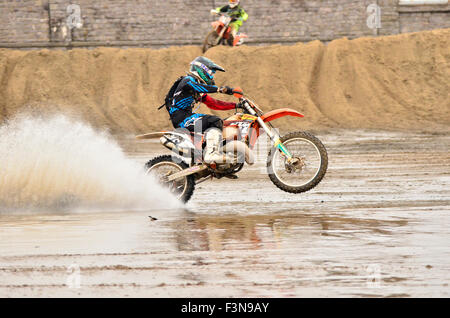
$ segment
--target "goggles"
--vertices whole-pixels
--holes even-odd
[[[194,62],[190,64],[193,65],[194,65],[199,67],[203,69],[210,77],[211,78],[213,78],[213,74],[214,75],[216,71],[214,70],[209,69],[208,67],[203,64],[199,62]]]

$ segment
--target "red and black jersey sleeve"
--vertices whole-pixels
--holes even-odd
[[[231,102],[227,102],[218,100],[215,99],[206,94],[202,96],[201,102],[203,103],[209,108],[215,110],[230,110],[235,108],[236,104]]]

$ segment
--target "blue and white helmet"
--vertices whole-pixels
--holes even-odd
[[[225,69],[215,63],[209,59],[203,56],[199,56],[191,62],[190,70],[189,72],[196,77],[204,82],[209,85],[215,85],[214,76],[215,72],[218,71],[225,72]]]

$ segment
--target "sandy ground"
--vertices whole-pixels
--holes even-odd
[[[450,28],[399,35],[361,38],[352,40],[338,39],[326,45],[318,41],[285,46],[277,45],[266,46],[216,47],[206,52],[206,56],[223,66],[228,72],[215,75],[217,85],[239,86],[266,111],[284,107],[294,108],[306,116],[296,127],[304,129],[398,129],[405,130],[418,129],[429,132],[448,130],[450,123]],[[189,64],[195,57],[202,54],[200,46],[184,46],[156,50],[141,48],[122,49],[112,48],[76,49],[66,51],[42,49],[44,50],[23,51],[0,49],[0,121],[28,112],[36,114],[63,113],[79,117],[97,128],[107,128],[116,133],[139,133],[170,128],[167,112],[157,110],[174,81],[188,70]],[[213,94],[217,98],[227,100],[228,96]],[[282,125],[289,124],[288,118],[279,120]],[[204,105],[198,112],[211,112]]]
[[[343,130],[318,134],[328,149],[330,160],[328,173],[320,185],[312,191],[297,195],[287,194],[277,189],[258,166],[242,171],[239,181],[219,180],[199,185],[191,201],[184,209],[112,212],[108,211],[22,215],[0,215],[0,297],[123,297],[396,297],[449,297],[450,265],[450,137],[445,135]],[[155,143],[142,144],[122,137],[121,142],[130,157],[141,163],[161,150]],[[149,215],[158,219],[151,222]]]

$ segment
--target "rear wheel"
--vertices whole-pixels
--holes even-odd
[[[215,30],[213,30],[207,35],[204,41],[203,48],[203,53],[204,53],[209,49],[217,45],[218,45],[218,40],[219,36]]]
[[[267,171],[272,182],[279,188],[284,191],[292,193],[298,193],[305,192],[315,187],[323,178],[326,172],[328,164],[328,158],[326,149],[319,139],[307,132],[300,131],[294,132],[280,138],[283,144],[294,158],[293,162],[289,163],[285,157],[278,148],[272,148],[269,154],[267,162]]]
[[[170,155],[162,155],[152,159],[145,164],[146,172],[148,174],[152,174],[156,177],[160,184],[169,189],[177,198],[183,202],[187,202],[191,197],[195,188],[195,179],[193,175],[183,177],[174,181],[167,181],[167,177],[173,174],[181,171],[189,167],[186,163],[181,160],[176,160]]]

